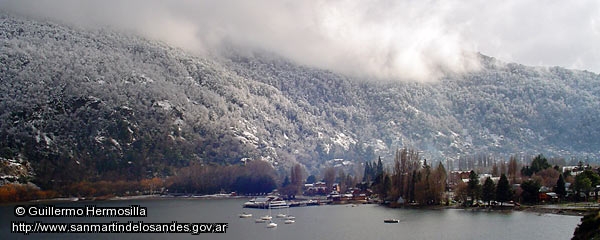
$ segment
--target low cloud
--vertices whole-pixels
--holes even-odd
[[[396,79],[431,81],[447,73],[461,73],[479,69],[475,53],[479,51],[505,60],[537,65],[557,65],[595,70],[600,70],[599,62],[600,22],[598,5],[592,1],[574,3],[557,1],[550,3],[511,0],[494,3],[487,1],[465,1],[329,0],[295,1],[267,0],[244,1],[240,0],[203,1],[179,0],[106,0],[102,1],[80,0],[0,0],[0,8],[12,11],[88,27],[100,27],[111,26],[121,30],[131,31],[198,53],[211,52],[226,43],[252,49],[262,49],[276,53],[302,64],[328,69],[346,74],[378,79]]]

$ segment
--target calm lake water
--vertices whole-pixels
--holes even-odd
[[[335,240],[395,239],[531,239],[570,239],[581,217],[521,212],[476,212],[458,209],[434,210],[391,209],[375,205],[335,205],[304,207],[279,210],[273,210],[272,215],[288,212],[296,217],[296,224],[284,224],[282,219],[273,218],[279,227],[272,229],[266,228],[266,223],[255,223],[254,219],[267,214],[269,210],[257,209],[244,209],[240,206],[247,199],[221,199],[217,200],[197,199],[162,199],[160,200],[140,200],[56,203],[52,205],[73,207],[93,204],[97,206],[126,207],[130,205],[139,205],[147,208],[147,217],[127,218],[76,218],[54,217],[31,217],[17,218],[14,214],[14,206],[0,206],[0,239],[23,239],[27,238],[62,239],[234,239],[284,239],[288,240],[325,239]],[[185,233],[167,234],[125,234],[103,233],[92,234],[80,233],[67,234],[51,233],[46,234],[32,233],[28,236],[18,233],[11,233],[11,221],[44,222],[100,222],[109,223],[113,221],[125,222],[129,221],[158,222],[170,223],[174,221],[182,223],[196,222],[229,223],[227,233],[209,233],[194,235]],[[244,211],[253,214],[252,218],[241,219],[237,216]],[[400,219],[400,223],[391,224],[382,222],[388,218]]]

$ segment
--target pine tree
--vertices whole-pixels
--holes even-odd
[[[471,198],[471,201],[475,202],[479,197],[480,195],[480,186],[478,176],[473,169],[470,173],[469,177],[468,188],[468,193]]]
[[[501,204],[512,199],[512,191],[510,187],[510,185],[507,178],[505,174],[502,174],[500,178],[496,187],[496,200],[500,202]]]
[[[565,183],[564,179],[563,174],[560,174],[558,179],[557,184],[554,191],[562,198],[566,196],[566,192]]]
[[[367,184],[370,180],[370,175],[371,169],[370,171],[371,165],[370,167],[370,162],[366,162],[365,164],[365,168],[364,170],[362,182],[367,182]]]
[[[490,177],[487,177],[483,185],[482,190],[482,199],[483,201],[488,203],[488,207],[489,206],[491,201],[495,198],[496,188],[495,190],[496,187],[493,181]]]

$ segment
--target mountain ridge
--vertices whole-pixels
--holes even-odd
[[[194,163],[219,164],[238,164],[248,160],[266,160],[282,171],[299,162],[311,173],[317,173],[326,166],[335,165],[330,159],[344,159],[350,162],[342,167],[358,173],[360,164],[381,155],[389,162],[396,148],[409,146],[423,151],[424,157],[438,161],[454,160],[468,155],[487,154],[502,157],[514,154],[544,154],[557,157],[599,158],[600,140],[595,138],[600,132],[600,76],[594,73],[560,68],[527,67],[519,64],[504,63],[481,54],[482,71],[450,75],[435,82],[380,82],[352,78],[329,71],[298,65],[282,58],[259,53],[247,54],[230,53],[223,58],[198,57],[164,44],[105,30],[91,31],[1,14],[0,39],[2,43],[0,74],[2,95],[0,120],[1,158],[31,161],[38,182],[92,180],[119,178],[133,179],[172,175],[177,168]]]

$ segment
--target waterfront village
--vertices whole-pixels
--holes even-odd
[[[468,171],[447,170],[442,162],[431,164],[419,157],[416,150],[399,149],[391,166],[384,166],[381,159],[353,166],[353,172],[343,168],[344,164],[330,166],[322,170],[319,176],[311,175],[307,177],[305,169],[300,165],[294,165],[288,175],[275,172],[271,165],[263,161],[253,161],[243,165],[220,166],[206,165],[195,165],[181,169],[176,176],[168,178],[155,178],[129,182],[121,181],[76,182],[55,191],[29,187],[29,184],[6,184],[0,188],[0,202],[19,202],[31,200],[41,201],[55,199],[99,200],[150,197],[245,197],[256,198],[244,206],[251,207],[263,207],[271,201],[283,201],[285,205],[292,207],[308,205],[377,203],[392,207],[459,207],[497,209],[541,209],[548,212],[580,215],[591,209],[597,208],[600,189],[600,168],[581,163],[571,166],[562,162],[539,155],[528,161],[519,161],[512,157],[506,162],[502,161],[474,160],[475,164],[468,162],[446,163],[450,169],[476,169]],[[278,176],[286,178],[277,182]]]
[[[521,166],[521,172],[516,172],[517,166],[513,161],[507,166],[493,166],[491,172],[477,174],[473,171],[450,171],[447,175],[441,164],[435,169],[425,163],[420,170],[402,177],[398,177],[401,167],[397,166],[394,174],[389,174],[377,167],[378,163],[367,163],[364,180],[353,187],[345,187],[343,183],[337,181],[329,184],[325,181],[304,182],[298,195],[284,191],[276,190],[269,195],[254,198],[244,204],[244,207],[266,208],[269,206],[278,208],[284,205],[291,207],[330,204],[362,204],[373,203],[382,204],[392,207],[466,207],[482,209],[509,209],[537,211],[562,214],[581,215],[598,207],[600,188],[600,169],[581,164],[574,166],[551,166],[543,156],[539,155],[533,160],[531,165]],[[440,182],[443,187],[435,187]]]

